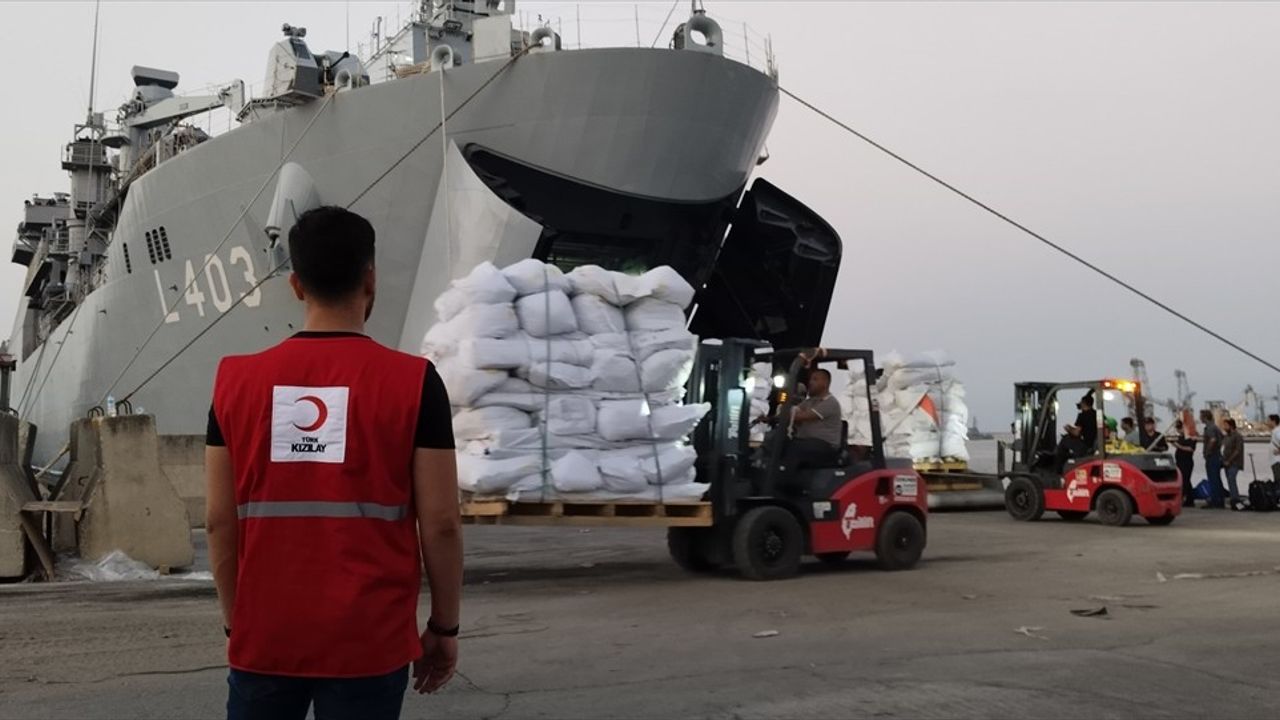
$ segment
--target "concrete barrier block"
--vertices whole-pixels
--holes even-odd
[[[65,501],[87,501],[90,482],[98,465],[98,444],[96,438],[97,430],[90,419],[81,419],[70,423],[68,441],[69,461],[51,495],[51,499]],[[78,548],[77,531],[78,518],[69,514],[56,514],[52,519],[52,531],[51,546],[55,552],[73,552]]]
[[[158,452],[158,441],[153,418],[147,414],[130,416],[93,418],[78,422],[82,430],[77,443],[81,459],[87,456],[88,444],[96,456],[96,466],[81,491],[87,499],[87,506],[77,528],[81,558],[95,560],[116,549],[155,568],[186,568],[194,562],[194,553],[186,507],[161,469]]]
[[[204,528],[206,496],[204,468],[205,437],[201,435],[160,435],[158,450],[160,467],[172,484],[176,493],[186,506],[192,528]]]
[[[15,416],[0,412],[0,578],[20,578],[26,576],[28,555],[25,535],[21,520],[21,508],[26,501],[31,499],[26,475],[19,466],[18,420]]]

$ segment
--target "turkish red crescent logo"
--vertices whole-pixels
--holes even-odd
[[[312,424],[305,426],[294,423],[294,427],[303,432],[312,432],[318,429],[324,425],[327,419],[328,413],[328,409],[324,402],[318,397],[311,395],[299,397],[295,404],[303,401],[313,403],[317,411],[317,418]]]

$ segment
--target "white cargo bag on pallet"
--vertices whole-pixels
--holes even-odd
[[[448,321],[467,308],[474,305],[503,304],[512,302],[517,294],[516,290],[501,272],[492,263],[484,262],[475,267],[468,275],[456,281],[435,300],[434,305],[438,318],[442,321]]]
[[[559,268],[532,258],[528,258],[502,269],[501,273],[514,289],[518,296],[530,295],[548,290],[557,290],[567,294],[572,292],[572,284]]]
[[[578,294],[573,297],[571,302],[578,325],[581,331],[591,335],[626,332],[623,311],[597,295],[589,294]]]
[[[683,327],[685,322],[684,308],[676,304],[653,298],[642,298],[631,303],[624,308],[624,315],[627,328],[631,331],[644,331],[667,330],[676,327]]]
[[[495,406],[464,408],[454,415],[452,425],[455,438],[462,440],[477,440],[490,438],[502,430],[522,429],[532,427],[533,419],[528,413],[511,407]]]
[[[557,290],[547,291],[521,297],[515,303],[516,314],[521,328],[528,334],[536,338],[543,338],[576,332],[578,328],[572,305],[564,292]]]

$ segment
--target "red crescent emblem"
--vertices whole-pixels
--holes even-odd
[[[294,427],[303,432],[312,432],[318,429],[324,425],[327,419],[328,411],[327,407],[322,400],[315,396],[309,395],[298,398],[295,403],[306,401],[312,403],[315,407],[317,411],[317,418],[312,424],[305,426],[294,423]]]

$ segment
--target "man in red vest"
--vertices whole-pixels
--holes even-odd
[[[450,405],[440,376],[428,360],[385,348],[362,333],[375,299],[374,230],[365,219],[342,208],[322,207],[302,214],[289,234],[292,290],[305,305],[304,330],[256,355],[224,357],[217,372],[207,438],[207,534],[211,562],[229,641],[228,718],[304,718],[313,702],[317,718],[398,718],[412,663],[415,690],[434,693],[450,679],[456,665],[462,571],[462,550]],[[421,635],[416,620],[422,566],[430,588],[430,616]]]

